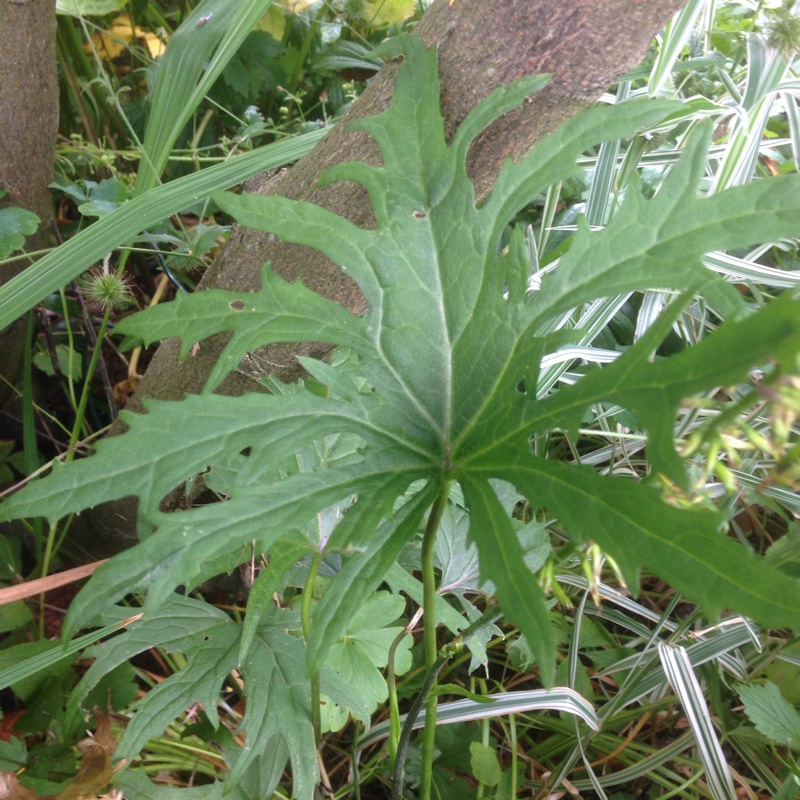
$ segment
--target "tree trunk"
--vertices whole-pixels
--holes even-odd
[[[48,185],[52,180],[58,121],[58,88],[55,40],[56,28],[55,0],[0,0],[0,30],[3,36],[0,46],[0,188],[8,193],[0,202],[0,207],[18,206],[37,214],[42,222],[37,232],[26,241],[26,250],[44,249],[49,243],[48,230],[52,213]],[[0,409],[5,406],[21,373],[26,332],[26,323],[24,317],[0,332]],[[20,260],[0,266],[0,286],[28,266],[27,260]]]
[[[554,79],[521,108],[497,121],[471,146],[469,171],[480,196],[489,190],[505,157],[520,158],[541,138],[597,99],[620,75],[640,62],[653,37],[686,0],[574,0],[568,4],[539,0],[436,0],[420,21],[419,32],[426,44],[439,43],[442,108],[450,136],[470,110],[496,88],[522,75],[552,73]],[[315,184],[326,167],[345,160],[378,161],[377,147],[368,135],[347,131],[348,121],[382,112],[388,105],[397,65],[389,63],[378,73],[347,115],[316,149],[292,168],[254,178],[247,190],[309,201],[327,208],[366,228],[374,224],[365,189],[349,182],[318,188]],[[273,270],[289,281],[298,280],[356,313],[365,311],[363,300],[353,282],[318,252],[278,241],[273,236],[236,227],[223,254],[204,277],[200,287],[245,291],[257,290],[261,265],[270,260]],[[224,345],[224,337],[203,342],[196,355],[179,364],[177,341],[164,342],[156,354],[129,408],[139,411],[144,398],[175,399],[201,390]],[[80,519],[105,534],[102,548],[97,535],[82,540],[95,542],[90,554],[93,559],[135,541],[135,501],[129,500],[103,506]],[[297,355],[323,352],[321,344],[271,345],[256,354],[257,373],[271,372],[285,380],[298,376]],[[234,394],[262,389],[257,376],[242,366],[228,378],[219,391]]]

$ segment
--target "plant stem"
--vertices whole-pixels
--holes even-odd
[[[102,346],[112,310],[111,306],[107,306],[100,326],[91,359],[85,376],[83,389],[78,407],[76,411],[76,419],[72,432],[66,457],[66,463],[72,462],[75,456],[75,447],[78,441],[83,426],[86,409],[91,389],[91,381],[97,367],[102,350]]]
[[[408,624],[393,641],[388,651],[387,670],[387,682],[389,693],[390,717],[389,751],[390,765],[390,771],[394,773],[402,727],[400,718],[395,669],[395,657],[397,648],[404,638],[410,634],[422,615],[421,607],[416,612]]]
[[[107,306],[97,337],[92,355],[85,377],[84,385],[76,412],[75,422],[71,434],[65,462],[68,463],[75,459],[75,448],[84,425],[84,418],[91,389],[91,382],[100,358],[102,346],[112,310],[111,306]],[[58,527],[58,521],[54,521],[50,526],[40,566],[41,577],[45,577],[49,574],[50,563],[56,548],[55,544]],[[41,631],[43,635],[44,607],[44,593],[40,597],[40,619]],[[69,374],[72,375],[72,369],[70,364]],[[73,350],[70,345],[70,355]]]
[[[387,683],[389,695],[390,717],[389,750],[389,762],[390,772],[394,771],[401,730],[398,698],[397,694],[396,677],[394,669],[394,659],[397,647],[408,633],[407,629],[403,629],[392,642],[388,653],[387,676]]]
[[[311,627],[311,607],[316,579],[322,560],[322,555],[319,550],[315,550],[309,569],[306,583],[303,591],[301,609],[301,619],[304,638],[308,643]],[[319,673],[315,672],[311,677],[311,713],[315,742],[319,744],[321,736],[320,695],[320,688]]]
[[[34,313],[32,309],[28,315],[28,324],[25,344],[23,382],[23,444],[25,475],[31,475],[39,468],[41,461],[39,453],[36,433],[35,404],[33,393],[33,342],[35,334]],[[42,518],[34,518],[33,523],[34,540],[37,566],[42,564]]]
[[[486,626],[490,626],[502,616],[501,612],[495,609],[490,609],[477,620],[462,631],[456,639],[448,646],[443,649],[443,653],[435,660],[431,669],[427,672],[424,683],[407,714],[401,733],[397,749],[397,755],[394,769],[392,775],[392,800],[401,800],[403,795],[404,774],[405,762],[411,735],[425,700],[430,697],[436,684],[438,674],[453,654],[459,651],[466,641]]]
[[[436,581],[434,567],[434,549],[436,536],[448,499],[451,485],[449,481],[442,489],[431,509],[423,539],[421,556],[423,584],[423,627],[425,664],[426,670],[430,672],[435,667],[437,659],[436,614]],[[422,752],[420,796],[421,800],[429,800],[431,792],[432,771],[435,747],[435,733],[437,702],[435,690],[435,679],[425,702],[426,711],[425,724],[422,739]]]

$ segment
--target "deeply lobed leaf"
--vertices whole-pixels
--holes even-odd
[[[554,639],[537,579],[524,564],[524,552],[491,480],[508,480],[532,505],[558,517],[565,534],[579,541],[595,540],[617,561],[633,586],[643,566],[655,571],[711,613],[731,607],[772,625],[797,626],[800,586],[719,533],[720,514],[670,505],[652,485],[534,456],[529,441],[533,434],[575,427],[588,407],[613,401],[634,412],[648,432],[651,466],[681,485],[687,483],[673,442],[676,407],[686,396],[744,379],[749,369],[774,360],[776,369],[796,373],[800,328],[796,307],[788,296],[751,317],[737,292],[700,266],[704,251],[793,235],[800,229],[800,184],[792,176],[700,199],[696,188],[706,156],[703,138],[695,138],[659,194],[648,202],[630,188],[622,209],[603,232],[582,227],[560,265],[529,298],[527,256],[519,233],[501,250],[501,236],[513,215],[548,185],[569,175],[577,155],[599,141],[631,136],[676,109],[674,103],[628,101],[580,115],[543,142],[518,164],[506,163],[492,192],[479,208],[465,168],[466,149],[482,127],[544,83],[535,77],[494,94],[472,113],[449,145],[444,140],[436,77],[436,54],[406,35],[392,45],[405,59],[388,112],[357,124],[379,142],[384,165],[343,164],[327,172],[326,180],[355,180],[366,186],[375,209],[377,229],[364,230],[321,208],[276,197],[219,195],[216,201],[242,223],[318,249],[354,276],[370,307],[365,319],[356,319],[332,304],[265,271],[263,289],[253,296],[213,291],[186,297],[177,305],[124,323],[124,330],[149,338],[184,336],[184,354],[206,335],[229,330],[233,337],[207,388],[213,389],[242,355],[256,346],[286,338],[323,339],[352,348],[361,361],[348,369],[307,361],[308,370],[341,398],[321,398],[307,394],[226,398],[205,394],[177,403],[149,403],[146,417],[127,416],[131,431],[98,447],[98,454],[32,485],[3,505],[0,518],[34,515],[57,517],[127,493],[139,496],[145,541],[100,569],[75,601],[68,620],[72,628],[91,618],[97,606],[146,588],[151,608],[166,601],[177,584],[195,585],[253,541],[261,551],[337,502],[359,496],[328,540],[328,549],[357,550],[317,609],[309,644],[308,661],[318,666],[357,606],[389,573],[401,546],[414,536],[432,500],[449,481],[460,481],[483,579],[493,581],[503,609],[528,637],[545,681],[553,677]],[[571,309],[600,297],[656,287],[703,296],[732,319],[696,348],[668,358],[657,358],[656,351],[686,297],[680,299],[627,354],[539,401],[536,388],[542,357],[577,335],[558,329]],[[223,464],[228,473],[225,501],[167,515],[159,509],[160,497],[190,475]],[[288,475],[284,461],[313,441],[334,433],[347,433],[363,440],[360,462]],[[218,670],[235,662],[239,650],[254,659],[262,646],[249,630],[247,647],[220,639]],[[253,759],[275,733],[266,717],[253,727]],[[284,742],[297,770],[308,777],[299,735]],[[192,679],[211,697],[211,687],[197,674]],[[415,480],[415,494],[396,504]],[[301,708],[299,689],[285,689]],[[307,779],[299,793],[310,797]]]

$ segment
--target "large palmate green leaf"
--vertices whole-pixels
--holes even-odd
[[[384,165],[342,164],[326,172],[325,181],[351,180],[365,185],[375,209],[376,229],[364,230],[322,208],[277,197],[216,195],[219,205],[245,224],[315,248],[329,256],[359,284],[370,311],[358,320],[298,285],[289,286],[267,270],[259,293],[201,292],[121,322],[119,330],[152,341],[172,335],[183,338],[183,355],[212,332],[229,331],[233,336],[204,393],[177,403],[149,402],[147,416],[125,415],[130,431],[98,446],[97,454],[31,485],[0,507],[0,518],[40,515],[56,518],[131,493],[139,496],[142,543],[100,568],[69,610],[68,631],[92,619],[98,607],[145,589],[150,613],[180,584],[191,586],[242,559],[253,543],[262,551],[328,508],[356,497],[322,546],[351,555],[313,612],[309,640],[303,644],[311,670],[318,669],[358,608],[388,574],[404,545],[416,536],[425,513],[453,480],[460,483],[469,520],[469,537],[478,549],[481,584],[491,580],[505,614],[526,634],[545,682],[553,681],[554,639],[543,596],[495,480],[510,482],[534,509],[545,509],[576,542],[595,541],[617,561],[633,587],[643,566],[660,575],[711,613],[732,608],[774,626],[798,626],[800,586],[721,533],[721,515],[668,501],[656,485],[534,455],[530,438],[542,432],[574,429],[593,404],[617,403],[636,415],[648,437],[651,468],[687,493],[685,470],[673,441],[676,410],[686,397],[747,379],[748,369],[763,368],[766,382],[798,368],[800,314],[789,296],[752,315],[737,291],[701,264],[703,253],[800,233],[800,180],[788,176],[702,198],[697,189],[706,159],[706,139],[696,135],[655,199],[645,200],[634,186],[605,230],[593,233],[584,224],[560,264],[529,292],[530,263],[520,232],[505,234],[515,212],[572,171],[577,156],[600,141],[632,137],[675,111],[676,104],[640,99],[588,111],[543,141],[522,162],[505,164],[492,192],[479,207],[465,169],[468,146],[483,127],[544,84],[543,78],[524,78],[496,92],[471,113],[448,145],[439,108],[436,53],[411,36],[400,36],[383,53],[404,56],[390,110],[354,124],[379,144]],[[595,299],[654,288],[675,292],[673,303],[628,352],[540,399],[536,390],[542,358],[565,345],[581,342],[582,331],[562,328],[566,313]],[[355,357],[335,366],[304,358],[303,365],[331,394],[304,392],[271,396],[219,397],[211,392],[245,353],[264,343],[321,339],[353,349]],[[676,317],[697,294],[728,320],[695,348],[670,357],[659,357],[658,348]],[[226,495],[219,503],[166,514],[158,508],[163,494],[208,467],[225,469]],[[362,444],[345,465],[298,472],[285,467],[292,454],[334,432],[355,436]],[[217,665],[221,670],[237,660],[233,642]],[[269,727],[252,736],[254,757]],[[255,639],[244,651],[251,660],[260,646]]]

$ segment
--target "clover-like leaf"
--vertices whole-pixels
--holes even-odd
[[[336,672],[339,680],[357,689],[370,715],[386,698],[388,693],[386,681],[379,670],[387,666],[387,654],[393,641],[403,628],[392,624],[403,612],[406,603],[399,597],[394,597],[387,592],[379,592],[372,595],[348,621],[345,636],[329,648],[325,663]],[[397,649],[394,669],[396,674],[401,675],[408,671],[411,665],[410,649],[413,642],[412,637],[406,637]]]
[[[25,242],[25,237],[35,233],[40,221],[36,214],[18,207],[7,207],[0,210],[0,259],[7,257],[17,250],[21,249]]]

